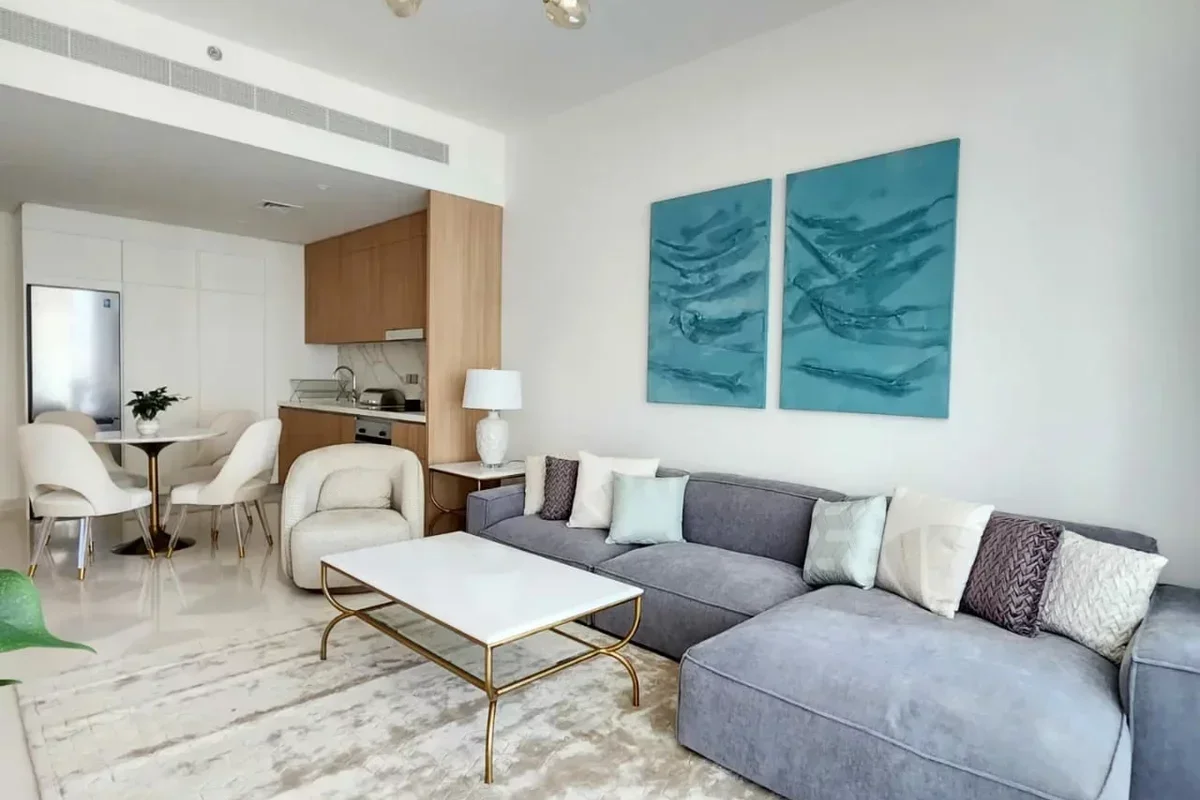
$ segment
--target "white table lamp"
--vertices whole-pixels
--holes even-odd
[[[495,467],[503,464],[508,444],[508,423],[499,417],[498,411],[521,409],[522,403],[520,372],[511,370],[485,369],[468,369],[462,407],[469,409],[487,410],[489,414],[477,423],[476,434],[477,450],[483,465]]]

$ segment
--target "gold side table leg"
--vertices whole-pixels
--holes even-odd
[[[493,749],[497,696],[495,692],[493,681],[493,651],[491,647],[485,647],[484,677],[485,689],[489,700],[485,746],[485,771],[484,780],[485,784],[493,784]]]

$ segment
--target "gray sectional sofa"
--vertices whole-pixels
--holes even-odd
[[[509,486],[472,494],[467,503],[467,531],[644,588],[643,618],[634,642],[681,661],[677,734],[681,744],[772,791],[799,800],[836,798],[1114,800],[1193,800],[1200,797],[1200,591],[1162,585],[1120,668],[1090,650],[1057,635],[1023,638],[963,612],[947,621],[886,591],[834,586],[810,590],[801,579],[812,507],[816,499],[845,499],[838,491],[703,472],[692,475],[686,491],[682,543],[642,547],[605,544],[606,533],[523,516],[524,487]],[[1155,540],[1133,532],[1064,522],[1078,534],[1146,551],[1156,550]],[[620,608],[596,614],[591,624],[607,633],[624,634],[631,623],[631,609]]]

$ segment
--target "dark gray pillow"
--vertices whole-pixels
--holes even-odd
[[[1022,636],[1035,636],[1038,631],[1038,617],[1051,563],[1058,547],[1062,526],[1034,519],[995,513],[988,522],[963,597],[963,609]]]
[[[539,516],[544,519],[560,521],[569,519],[572,510],[579,467],[579,461],[562,459],[547,455],[546,460],[544,495],[544,502]]]

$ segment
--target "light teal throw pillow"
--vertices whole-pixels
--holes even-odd
[[[613,473],[613,509],[611,526],[606,542],[610,544],[630,544],[647,545],[683,541],[682,528],[683,502],[688,476],[670,477],[642,477]]]
[[[880,496],[867,499],[843,502],[830,502],[818,499],[813,510],[807,550],[803,571],[803,581],[811,587],[834,584],[849,584],[868,589],[874,587],[887,512],[886,497]]]

